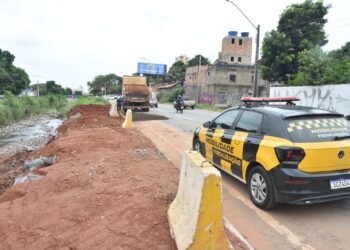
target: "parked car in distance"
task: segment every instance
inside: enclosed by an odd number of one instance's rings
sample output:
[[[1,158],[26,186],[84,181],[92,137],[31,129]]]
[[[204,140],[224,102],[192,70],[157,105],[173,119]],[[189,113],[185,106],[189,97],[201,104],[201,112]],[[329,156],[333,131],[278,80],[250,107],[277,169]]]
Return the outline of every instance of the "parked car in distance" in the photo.
[[[150,101],[150,107],[153,108],[153,107],[158,108],[158,101],[156,97],[152,97]]]
[[[185,108],[189,108],[194,109],[195,107],[195,100],[189,99],[189,98],[184,96],[182,99],[183,99],[184,107]],[[176,101],[173,102],[174,108],[176,104]]]
[[[190,99],[187,97],[183,97],[184,104],[184,108],[188,108],[186,107],[193,109],[195,108],[195,100]]]

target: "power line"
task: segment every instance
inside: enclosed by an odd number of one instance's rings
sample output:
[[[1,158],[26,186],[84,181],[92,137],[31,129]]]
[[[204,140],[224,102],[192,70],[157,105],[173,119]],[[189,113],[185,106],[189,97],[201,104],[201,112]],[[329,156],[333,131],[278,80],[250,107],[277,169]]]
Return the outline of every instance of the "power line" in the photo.
[[[341,12],[331,13],[326,14],[332,16],[334,15],[337,15],[345,13],[349,13],[350,11],[350,9],[346,9],[348,10],[339,11]]]

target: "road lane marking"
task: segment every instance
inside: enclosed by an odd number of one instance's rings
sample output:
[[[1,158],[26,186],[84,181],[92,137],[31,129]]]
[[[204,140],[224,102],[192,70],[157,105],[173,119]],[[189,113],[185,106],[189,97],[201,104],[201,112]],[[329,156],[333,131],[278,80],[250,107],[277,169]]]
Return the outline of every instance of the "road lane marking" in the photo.
[[[251,209],[264,221],[269,225],[276,231],[287,239],[291,244],[297,248],[299,248],[305,250],[314,250],[314,248],[309,245],[302,242],[299,237],[292,232],[292,231],[275,219],[270,215],[266,212],[254,206],[252,202],[248,199],[244,197],[238,192],[234,189],[228,185],[224,185],[223,187],[233,196],[238,199],[245,205]]]

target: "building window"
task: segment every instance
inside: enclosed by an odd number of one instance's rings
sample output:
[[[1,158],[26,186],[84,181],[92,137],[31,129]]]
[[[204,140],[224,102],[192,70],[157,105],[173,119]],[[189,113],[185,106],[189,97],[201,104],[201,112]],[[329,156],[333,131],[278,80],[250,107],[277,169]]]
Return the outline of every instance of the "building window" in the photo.
[[[241,62],[241,57],[238,57],[238,62]]]
[[[210,72],[209,71],[207,72],[208,76],[210,76]]]
[[[235,39],[231,39],[231,44],[234,44],[235,43]]]
[[[243,42],[242,39],[239,39],[239,45],[242,45]]]
[[[234,62],[234,57],[231,57],[231,62]]]
[[[232,82],[236,82],[236,75],[234,74],[230,74],[230,81]]]
[[[251,77],[251,81],[253,84],[254,80],[254,75],[252,75]]]

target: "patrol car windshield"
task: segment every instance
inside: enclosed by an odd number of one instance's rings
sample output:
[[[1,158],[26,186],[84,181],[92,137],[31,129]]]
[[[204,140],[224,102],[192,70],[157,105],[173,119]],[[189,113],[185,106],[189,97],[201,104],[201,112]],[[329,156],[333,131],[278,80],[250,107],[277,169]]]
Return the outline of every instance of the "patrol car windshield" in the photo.
[[[294,142],[315,142],[332,141],[341,139],[345,139],[349,140],[350,134],[350,122],[342,117],[305,117],[301,118],[285,119],[284,121],[288,131],[291,137]]]

